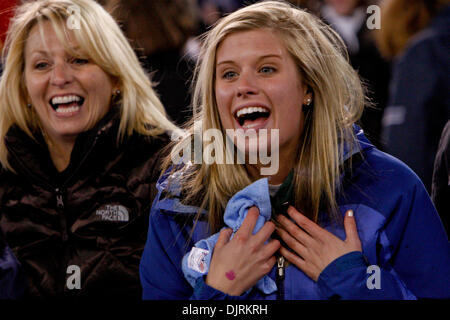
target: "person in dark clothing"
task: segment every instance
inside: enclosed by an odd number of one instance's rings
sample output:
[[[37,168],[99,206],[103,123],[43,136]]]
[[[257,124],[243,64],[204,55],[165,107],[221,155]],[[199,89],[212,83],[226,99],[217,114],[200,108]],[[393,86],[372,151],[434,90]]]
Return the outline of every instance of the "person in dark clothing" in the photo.
[[[149,209],[156,191],[155,183],[159,175],[159,154],[168,141],[167,134],[177,128],[166,118],[164,110],[129,43],[112,17],[96,2],[89,0],[42,0],[25,3],[18,8],[5,43],[4,72],[0,82],[0,226],[4,233],[6,242],[22,266],[27,282],[25,297],[60,297],[81,296],[139,298],[141,294],[138,270],[139,260],[144,247]],[[70,8],[76,6],[77,15],[72,17]]]
[[[124,32],[133,45],[142,65],[155,84],[155,89],[165,108],[169,118],[180,126],[192,117],[192,111],[190,107],[190,82],[195,62],[195,57],[190,56],[186,47],[189,40],[197,34],[199,26],[199,14],[197,5],[194,0],[148,1],[101,0],[100,1],[119,23]]]
[[[448,50],[450,41],[450,5],[448,0],[429,0],[425,1],[391,0],[383,2],[381,18],[383,27],[379,30],[378,41],[381,51],[386,57],[390,57],[394,60],[388,105],[384,113],[382,123],[382,135],[385,142],[385,151],[400,159],[413,169],[423,182],[430,193],[434,161],[441,133],[447,121],[450,117],[450,51]]]
[[[370,1],[360,0],[349,0],[343,1],[325,0],[321,8],[320,13],[321,18],[338,32],[346,44],[351,65],[357,71],[367,88],[367,95],[372,104],[365,109],[359,122],[366,135],[375,146],[382,150],[383,146],[381,139],[381,125],[383,112],[387,104],[388,92],[388,87],[390,76],[390,67],[388,61],[383,58],[376,46],[374,35],[374,30],[369,29],[366,22],[369,16],[366,11]]]
[[[443,223],[448,235],[450,232],[450,216],[449,218],[450,210],[450,121],[449,119],[442,133],[437,152],[434,167],[432,182],[432,189],[431,196],[434,203]]]

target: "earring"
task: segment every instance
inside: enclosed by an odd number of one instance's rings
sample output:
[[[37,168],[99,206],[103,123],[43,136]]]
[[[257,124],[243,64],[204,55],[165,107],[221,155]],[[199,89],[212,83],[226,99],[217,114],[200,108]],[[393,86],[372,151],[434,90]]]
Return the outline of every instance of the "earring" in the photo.
[[[307,98],[306,103],[303,104],[303,112],[309,112],[311,109],[311,104],[312,100],[311,98]]]
[[[121,93],[122,92],[118,89],[116,90],[115,91],[115,95],[120,95]]]
[[[31,108],[32,106],[31,102],[30,104],[29,102],[27,105],[28,108]]]

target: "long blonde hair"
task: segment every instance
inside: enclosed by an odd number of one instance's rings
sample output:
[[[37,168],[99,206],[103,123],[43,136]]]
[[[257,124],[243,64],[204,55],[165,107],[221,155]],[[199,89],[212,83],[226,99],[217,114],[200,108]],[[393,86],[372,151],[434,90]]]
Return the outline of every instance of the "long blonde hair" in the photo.
[[[141,67],[135,54],[116,22],[99,4],[91,0],[39,0],[26,3],[18,7],[11,21],[3,51],[3,72],[0,82],[0,162],[3,167],[12,170],[8,162],[8,152],[4,142],[4,138],[11,126],[16,125],[31,137],[39,125],[37,117],[33,113],[32,108],[27,108],[28,98],[27,90],[24,84],[24,48],[31,29],[36,25],[41,26],[43,22],[50,21],[60,41],[71,54],[78,55],[69,46],[67,33],[70,29],[79,45],[82,52],[87,53],[90,59],[112,77],[117,80],[121,92],[120,101],[121,116],[118,137],[118,142],[135,132],[152,136],[170,130],[176,130],[175,126],[167,119],[164,108],[153,89],[150,80]],[[67,27],[71,19],[78,19],[71,22],[79,24],[71,28]]]
[[[195,75],[195,83],[193,99],[194,117],[193,122],[200,121],[204,131],[213,128],[218,128],[225,132],[220,121],[214,91],[216,52],[219,45],[228,35],[238,32],[264,28],[275,31],[280,36],[288,51],[292,55],[304,82],[313,93],[314,103],[311,111],[307,113],[302,139],[299,143],[298,157],[294,172],[294,190],[295,206],[313,220],[317,221],[320,207],[325,203],[330,215],[338,216],[335,195],[339,182],[343,153],[343,143],[345,139],[350,147],[355,141],[352,126],[360,117],[364,107],[365,99],[364,91],[359,78],[348,62],[348,56],[341,38],[331,29],[314,16],[302,10],[280,1],[265,1],[241,9],[223,18],[205,37]],[[201,208],[207,208],[209,224],[212,231],[217,231],[223,224],[223,213],[227,203],[232,195],[252,182],[244,166],[239,164],[207,164],[203,161],[201,165],[195,165],[183,171],[181,186],[187,196],[186,201],[201,201]],[[172,152],[180,152],[189,137],[176,143]],[[172,165],[168,157],[165,163],[167,167]],[[193,135],[193,125],[188,129]]]

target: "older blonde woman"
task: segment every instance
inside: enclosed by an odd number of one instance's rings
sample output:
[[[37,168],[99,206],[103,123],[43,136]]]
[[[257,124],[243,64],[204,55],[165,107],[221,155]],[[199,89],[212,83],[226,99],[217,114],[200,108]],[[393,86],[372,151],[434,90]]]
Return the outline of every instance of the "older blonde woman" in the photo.
[[[442,284],[449,279],[449,252],[448,240],[434,208],[421,182],[404,164],[374,148],[354,123],[360,115],[364,104],[363,90],[356,74],[348,64],[341,40],[332,30],[308,13],[281,2],[268,1],[246,7],[224,18],[206,36],[196,78],[194,105],[199,123],[193,125],[194,151],[190,154],[189,134],[175,145],[174,154],[183,151],[182,162],[172,165],[157,183],[159,193],[152,207],[148,239],[141,261],[140,270],[145,299],[326,299],[413,299],[417,297],[450,297],[449,287]],[[212,128],[222,131],[224,152],[231,153],[228,141],[245,156],[245,163],[199,161],[195,144],[196,127],[202,127],[203,150],[210,150]],[[267,166],[264,156],[253,162],[247,160],[253,153],[268,150],[279,155],[279,170],[264,178],[261,173]]]
[[[1,206],[0,223],[8,243],[21,264],[28,279],[29,286],[26,294],[30,296],[103,295],[140,296],[138,264],[144,245],[149,208],[156,191],[154,185],[159,173],[157,160],[161,148],[167,141],[166,132],[176,128],[165,116],[164,110],[130,46],[114,20],[100,5],[90,0],[41,0],[26,3],[18,7],[9,29],[4,50],[4,71],[0,84],[0,161],[1,165],[0,192]]]

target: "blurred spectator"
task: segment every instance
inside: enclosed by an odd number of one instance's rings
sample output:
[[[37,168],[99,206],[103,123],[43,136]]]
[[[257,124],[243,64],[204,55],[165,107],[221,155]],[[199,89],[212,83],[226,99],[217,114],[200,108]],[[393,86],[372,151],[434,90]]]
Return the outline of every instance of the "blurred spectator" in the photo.
[[[347,47],[351,64],[358,72],[368,89],[367,94],[373,105],[373,106],[366,108],[360,121],[361,126],[372,143],[382,150],[382,144],[380,140],[381,132],[381,123],[383,112],[387,103],[389,76],[389,64],[386,60],[382,58],[376,46],[373,30],[369,30],[366,23],[368,16],[366,12],[370,1],[360,0],[323,0],[320,15],[326,23],[327,23],[337,31],[343,39]]]
[[[450,0],[384,0],[381,7],[381,19],[382,27],[378,34],[379,47],[384,55],[394,59],[393,72],[391,81],[389,102],[383,117],[383,136],[386,141],[386,151],[408,164],[420,177],[430,193],[434,161],[441,133],[450,115]]]
[[[116,19],[135,48],[144,68],[151,73],[152,80],[156,86],[156,90],[170,118],[180,125],[190,118],[192,112],[189,107],[190,103],[189,87],[191,78],[192,62],[186,54],[185,47],[190,37],[198,34],[199,16],[198,7],[195,0],[154,0],[150,1],[124,0],[101,0],[100,2]]]
[[[241,7],[243,1],[239,0],[199,0],[199,2],[202,7],[208,4],[212,5],[218,9],[222,14],[229,13],[230,13],[236,10],[240,7]]]
[[[204,33],[211,26],[226,13],[224,8],[221,8],[215,1],[211,0],[198,0],[201,22],[200,33]]]
[[[225,15],[234,11],[240,8],[251,4],[262,0],[198,0],[199,8],[200,6],[202,28],[201,29],[203,33],[219,19]],[[313,13],[317,14],[319,10],[320,5],[320,1],[314,0],[284,0],[300,8],[305,8]]]
[[[440,216],[448,236],[450,229],[450,153],[450,119],[443,130],[435,160],[432,183],[432,199]]]

